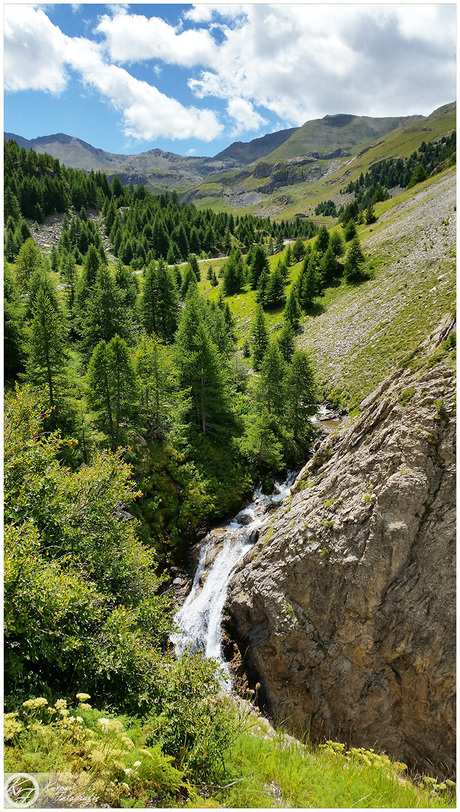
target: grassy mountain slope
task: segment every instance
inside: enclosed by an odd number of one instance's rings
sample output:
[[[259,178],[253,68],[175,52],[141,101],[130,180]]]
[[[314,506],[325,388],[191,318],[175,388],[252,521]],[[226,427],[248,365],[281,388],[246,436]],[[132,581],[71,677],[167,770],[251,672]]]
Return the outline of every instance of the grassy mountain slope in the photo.
[[[247,143],[239,141],[235,142],[215,156],[215,159],[225,159],[229,158],[242,165],[246,165],[266,156],[283,144],[297,132],[298,128],[292,128],[267,134],[259,138],[254,139]]]
[[[449,133],[456,127],[456,103],[451,103],[436,110],[427,117],[409,117],[397,123],[397,119],[383,119],[384,123],[392,120],[397,126],[387,133],[365,141],[364,134],[370,135],[375,119],[362,119],[358,118],[343,127],[326,126],[316,127],[318,141],[309,140],[316,128],[307,123],[283,145],[265,158],[245,177],[236,177],[234,173],[221,173],[209,176],[204,183],[192,188],[186,195],[199,207],[210,207],[218,211],[236,207],[242,212],[287,219],[300,213],[311,217],[318,202],[331,198],[339,204],[346,201],[339,191],[375,163],[393,157],[407,158],[425,141],[436,140]],[[299,140],[297,151],[308,145],[311,152],[341,151],[350,153],[324,159],[309,157],[287,159],[287,152]],[[319,137],[325,130],[329,140],[321,142]],[[304,142],[301,137],[302,132],[306,133]],[[358,146],[358,136],[363,139]],[[325,117],[332,120],[338,117]]]
[[[373,269],[373,278],[358,286],[329,289],[318,304],[319,316],[306,319],[300,345],[310,350],[319,376],[327,393],[333,393],[338,401],[351,406],[357,405],[376,385],[406,357],[417,348],[420,342],[438,323],[445,313],[455,311],[456,250],[456,171],[452,169],[378,206],[379,221],[373,226],[363,226],[359,228],[363,249]]]
[[[285,143],[276,149],[266,159],[270,161],[285,160],[309,155],[313,153],[324,154],[341,149],[349,154],[356,151],[361,146],[374,142],[405,123],[420,120],[422,116],[375,118],[341,114],[337,115],[328,115],[321,119],[310,121],[301,126]]]
[[[377,222],[371,226],[358,226],[358,232],[372,278],[354,287],[342,282],[336,287],[328,288],[322,297],[316,299],[313,311],[304,317],[302,333],[297,337],[297,344],[310,352],[324,396],[333,398],[338,403],[353,408],[410,353],[415,350],[420,342],[438,323],[444,314],[455,310],[456,256],[456,170],[452,168],[376,206]],[[249,337],[256,307],[256,292],[246,287],[243,292],[226,299],[236,320],[241,348]],[[283,322],[282,307],[266,312],[266,318],[272,338],[278,336]],[[211,298],[217,298],[220,287],[212,288],[209,281],[202,281],[199,288]],[[287,295],[300,272],[301,263],[291,267]],[[280,254],[270,258],[271,268],[276,267]],[[214,263],[217,274],[224,261],[219,260]]]

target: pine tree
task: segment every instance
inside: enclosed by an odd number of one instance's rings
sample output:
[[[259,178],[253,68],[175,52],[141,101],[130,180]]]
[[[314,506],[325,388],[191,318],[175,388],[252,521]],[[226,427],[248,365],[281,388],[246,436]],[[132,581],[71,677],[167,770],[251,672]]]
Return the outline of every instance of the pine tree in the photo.
[[[329,245],[330,239],[328,230],[326,226],[322,225],[319,230],[318,234],[315,241],[315,249],[320,255],[324,255]]]
[[[344,268],[344,275],[347,282],[358,280],[363,277],[363,267],[365,260],[365,258],[361,248],[359,238],[356,236],[352,241],[346,257]]]
[[[240,249],[233,249],[230,254],[229,258],[225,264],[223,280],[223,289],[226,296],[230,296],[239,293],[244,283],[244,274],[243,261]]]
[[[260,276],[264,270],[269,274],[269,264],[264,250],[261,245],[257,245],[254,250],[252,262],[250,268],[250,282],[253,290],[257,289]]]
[[[287,395],[288,417],[294,441],[304,447],[310,440],[312,433],[310,418],[316,399],[314,378],[308,355],[305,351],[296,350],[293,355],[292,362],[287,374],[287,384],[286,389]]]
[[[185,299],[188,292],[190,286],[196,285],[196,277],[191,267],[188,265],[183,276],[182,283],[180,291],[180,295],[182,299]]]
[[[88,387],[88,398],[91,406],[96,412],[98,416],[98,422],[102,429],[109,437],[112,450],[116,449],[122,440],[123,434],[123,427],[129,425],[135,416],[138,399],[138,383],[133,364],[130,358],[128,348],[124,340],[116,334],[108,344],[104,341],[99,342],[92,354],[88,369],[87,379]]]
[[[22,244],[17,257],[17,280],[21,291],[28,292],[29,284],[33,274],[41,266],[41,253],[33,239],[29,238]]]
[[[253,366],[256,371],[260,370],[262,362],[269,344],[268,333],[262,306],[258,305],[256,309],[255,318],[251,333],[251,343],[253,359]]]
[[[264,268],[259,277],[257,287],[257,302],[263,307],[265,307],[266,301],[266,294],[267,288],[269,281],[269,275],[268,270]]]
[[[302,238],[298,237],[292,247],[290,245],[289,248],[291,249],[293,258],[294,258],[295,262],[300,262],[305,254],[305,247]]]
[[[262,408],[257,414],[251,415],[247,423],[244,434],[239,443],[241,454],[253,464],[258,471],[265,471],[270,472],[280,470],[283,466],[283,452],[282,445],[276,436],[270,424],[271,420],[270,416],[265,407]]]
[[[284,319],[289,323],[294,333],[298,332],[302,315],[297,292],[297,288],[293,286],[290,292],[283,314]]]
[[[124,297],[112,278],[108,269],[104,264],[98,268],[95,284],[87,300],[84,313],[79,315],[82,333],[82,350],[89,354],[101,340],[108,342],[117,335],[124,339],[129,340],[133,331],[133,327],[129,312],[124,305]]]
[[[81,315],[84,315],[86,303],[95,285],[96,281],[97,273],[101,263],[97,250],[94,245],[90,245],[83,264],[83,271],[77,289],[76,300],[78,309]],[[71,253],[70,248],[68,253]]]
[[[176,346],[180,388],[188,393],[190,400],[189,416],[205,435],[220,436],[227,425],[231,412],[228,397],[228,383],[220,357],[216,346],[210,338],[203,322],[203,306],[196,288],[191,287],[187,296],[179,327]]]
[[[283,325],[281,332],[277,340],[283,358],[286,363],[290,363],[295,349],[294,332],[289,321],[286,320]]]
[[[334,229],[330,236],[330,245],[336,257],[342,257],[345,252],[345,247],[340,232]]]
[[[162,343],[156,335],[149,336],[143,335],[136,349],[134,359],[135,369],[141,386],[141,409],[144,425],[148,433],[159,439],[164,439],[168,431],[172,427],[174,415],[173,401],[174,397],[174,391],[177,387],[177,372],[172,359],[172,350]]]
[[[48,292],[44,286],[40,286],[35,297],[32,307],[32,318],[27,328],[26,355],[26,378],[37,386],[44,386],[47,390],[50,407],[55,409],[59,396],[65,388],[65,367],[67,355],[66,346],[66,332],[61,312],[56,308],[51,300]]]
[[[261,365],[259,383],[257,389],[257,400],[266,407],[268,413],[281,420],[284,416],[286,401],[286,395],[284,383],[285,367],[285,363],[278,342],[272,341],[269,345]]]
[[[194,274],[197,281],[200,281],[201,276],[200,271],[199,264],[196,255],[192,253],[192,254],[189,255],[188,260],[189,265]]]
[[[283,301],[284,295],[284,280],[280,268],[278,264],[272,272],[269,277],[267,284],[264,298],[266,307],[273,307],[278,305]]]
[[[325,253],[320,262],[321,272],[323,284],[325,286],[331,285],[336,277],[338,269],[338,266],[335,254],[332,246],[329,244]]]
[[[301,274],[298,281],[299,297],[299,304],[305,309],[312,308],[314,298],[318,295],[321,287],[319,276],[316,266],[316,255],[312,253],[310,256],[306,256],[304,262]]]
[[[132,270],[123,265],[122,260],[118,260],[116,265],[115,282],[119,290],[123,292],[125,305],[130,309],[134,308],[139,290],[139,288],[136,276],[133,275]]]
[[[144,289],[140,304],[142,323],[144,328],[148,334],[154,333],[165,341],[171,343],[177,329],[179,313],[179,301],[174,277],[171,271],[165,264],[162,259],[158,263],[150,262],[145,275]]]
[[[345,226],[344,231],[344,237],[347,243],[348,242],[354,239],[357,235],[357,231],[356,224],[354,219],[350,218]]]

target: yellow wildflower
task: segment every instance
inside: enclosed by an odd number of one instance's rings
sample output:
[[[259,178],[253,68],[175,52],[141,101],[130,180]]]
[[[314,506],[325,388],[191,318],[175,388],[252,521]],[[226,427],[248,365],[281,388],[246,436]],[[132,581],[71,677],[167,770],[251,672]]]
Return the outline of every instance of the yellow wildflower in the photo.
[[[86,703],[81,703],[79,706],[80,709],[84,711],[92,710],[92,706],[90,704]]]
[[[100,763],[104,762],[105,758],[105,756],[103,752],[99,750],[93,750],[90,754],[90,756],[91,760],[95,763]]]
[[[132,740],[127,736],[121,736],[121,741],[125,746],[128,750],[130,750],[134,749],[134,744]]]
[[[4,715],[4,740],[8,741],[14,738],[23,728],[22,724],[14,718],[19,714],[15,713],[14,713]]]
[[[86,700],[91,698],[91,695],[89,695],[85,693],[78,693],[77,695],[76,693],[76,697],[79,701],[80,702],[85,702]]]
[[[124,792],[128,793],[129,791],[129,786],[125,783],[124,782],[120,785]]]
[[[23,707],[31,709],[34,709],[48,705],[48,701],[43,697],[39,697],[37,698],[28,700],[22,703]]]
[[[64,699],[59,699],[55,702],[54,706],[57,710],[66,709],[67,707],[67,701]]]

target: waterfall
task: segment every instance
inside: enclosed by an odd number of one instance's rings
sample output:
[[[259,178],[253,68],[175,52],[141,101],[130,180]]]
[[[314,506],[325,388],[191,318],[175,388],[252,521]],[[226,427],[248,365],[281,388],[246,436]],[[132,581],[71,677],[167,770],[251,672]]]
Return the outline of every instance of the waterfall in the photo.
[[[179,631],[171,636],[178,658],[187,649],[196,652],[201,651],[205,657],[217,660],[222,666],[224,687],[230,686],[230,673],[222,652],[221,620],[227,593],[228,584],[237,564],[254,543],[257,536],[256,531],[260,525],[269,506],[279,504],[289,495],[290,489],[296,478],[296,472],[290,472],[283,483],[276,483],[272,495],[264,495],[260,487],[255,491],[252,502],[237,514],[218,536],[214,530],[206,536],[200,549],[199,560],[191,590],[185,602],[174,618]],[[212,554],[217,547],[216,538],[220,548],[212,558]],[[210,557],[211,563],[206,567],[206,561]]]

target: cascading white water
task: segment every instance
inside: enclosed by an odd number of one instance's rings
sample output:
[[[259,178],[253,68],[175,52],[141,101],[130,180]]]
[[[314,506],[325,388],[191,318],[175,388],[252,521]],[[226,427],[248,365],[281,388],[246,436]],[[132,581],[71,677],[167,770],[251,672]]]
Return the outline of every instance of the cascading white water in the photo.
[[[206,572],[206,560],[216,543],[214,530],[207,535],[200,550],[199,560],[191,590],[183,606],[175,616],[175,621],[180,631],[171,636],[178,658],[186,650],[201,651],[206,658],[212,658],[221,663],[224,675],[223,680],[223,687],[230,687],[230,674],[222,652],[221,620],[227,592],[227,587],[236,565],[255,541],[257,528],[261,525],[263,517],[269,505],[280,504],[289,494],[297,473],[291,472],[284,483],[275,483],[274,493],[267,496],[258,488],[251,503],[237,514],[224,530],[224,539],[222,544],[222,533],[217,536],[220,548]]]

